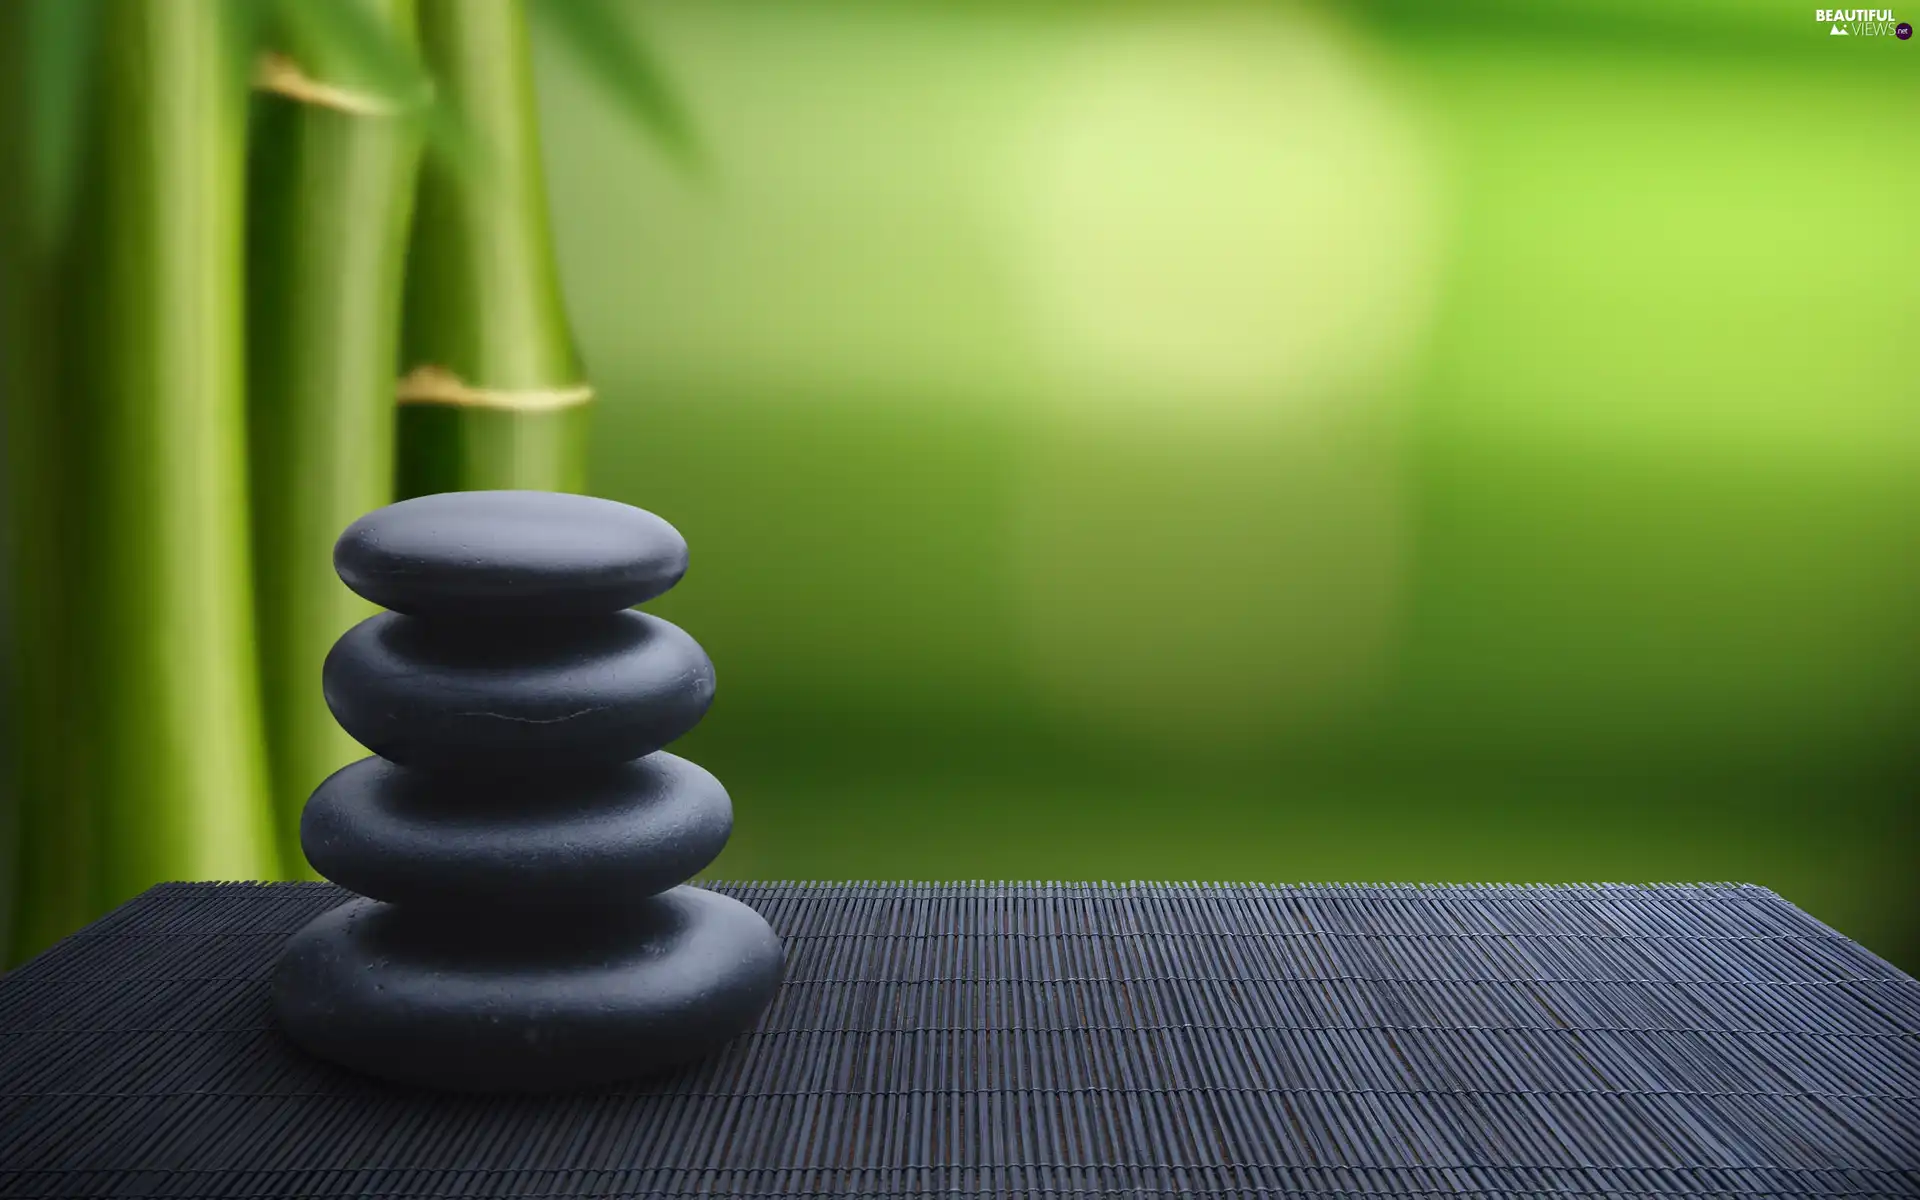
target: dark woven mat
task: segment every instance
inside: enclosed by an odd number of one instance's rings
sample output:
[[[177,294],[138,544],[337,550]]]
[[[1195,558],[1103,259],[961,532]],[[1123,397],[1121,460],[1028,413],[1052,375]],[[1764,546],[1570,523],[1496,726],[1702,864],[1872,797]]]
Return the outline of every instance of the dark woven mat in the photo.
[[[791,977],[760,1026],[715,1059],[662,1081],[560,1099],[443,1098],[371,1084],[304,1058],[271,1028],[263,976],[282,939],[344,894],[329,885],[168,885],[148,893],[0,981],[0,1195],[301,1197],[630,1196],[692,1197],[1519,1196],[1920,1196],[1920,984],[1762,888],[1735,886],[1521,888],[712,883],[758,908],[787,940]]]

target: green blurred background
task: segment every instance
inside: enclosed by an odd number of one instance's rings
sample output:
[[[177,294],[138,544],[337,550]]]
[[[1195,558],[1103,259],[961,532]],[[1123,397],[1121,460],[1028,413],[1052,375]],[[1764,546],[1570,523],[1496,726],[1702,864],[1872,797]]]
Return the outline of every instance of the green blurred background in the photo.
[[[718,664],[719,700],[682,749],[729,784],[737,831],[715,873],[735,876],[1557,880],[1739,879],[1763,883],[1909,970],[1920,965],[1914,823],[1920,725],[1920,242],[1920,46],[1829,36],[1804,7],[1743,5],[708,4],[635,9],[699,124],[714,170],[694,183],[652,153],[550,44],[536,47],[555,228],[568,304],[596,387],[592,490],[665,514],[694,547],[688,582],[654,607],[700,637]]]
[[[735,797],[737,832],[713,873],[729,876],[1487,881],[1748,880],[1768,886],[1908,970],[1920,968],[1920,244],[1920,46],[1890,37],[1841,37],[1786,0],[878,1],[619,0],[696,127],[708,169],[691,174],[647,138],[555,22],[533,22],[541,126],[564,301],[591,381],[589,489],[662,513],[689,537],[693,571],[656,609],[698,636],[718,664],[719,700],[679,751],[713,769]],[[78,327],[0,303],[0,333],[114,365],[117,383],[12,364],[58,471],[24,453],[27,611],[36,669],[10,730],[40,749],[21,893],[29,936],[53,938],[158,876],[266,873],[272,856],[247,840],[255,712],[220,710],[219,730],[147,717],[194,712],[205,676],[246,691],[251,648],[210,618],[182,633],[100,623],[111,605],[196,615],[247,602],[247,583],[191,564],[244,559],[231,537],[256,535],[261,577],[314,599],[319,640],[265,647],[266,700],[291,728],[324,717],[300,656],[331,639],[319,592],[332,521],[274,521],[348,498],[355,467],[381,492],[386,352],[359,347],[365,388],[253,383],[254,412],[305,413],[280,465],[261,456],[247,525],[178,446],[154,460],[140,428],[170,429],[217,466],[244,397],[142,367],[148,330],[186,363],[240,358],[240,283],[194,257],[129,254],[100,291],[108,323]],[[544,232],[498,221],[447,252],[470,256],[411,303],[455,329],[505,294],[539,326],[472,325],[501,363],[564,358],[565,322],[534,293],[466,285],[544,260]],[[271,273],[254,273],[244,327],[264,359],[291,329],[319,364],[354,358],[346,323],[277,322]],[[140,205],[167,143],[93,161],[136,164],[76,245],[120,246],[162,207]],[[576,411],[486,443],[557,487],[575,483]],[[341,183],[325,116],[278,108],[253,146]],[[247,228],[287,234],[289,255],[335,229],[253,194]],[[225,277],[231,304],[171,314],[169,263],[192,290]],[[488,388],[573,383],[570,361],[538,379],[455,363]],[[143,37],[140,12],[116,7],[108,40]],[[70,601],[71,645],[35,631]],[[270,747],[290,777],[307,768],[296,739]],[[371,228],[365,207],[342,202],[340,231]],[[232,231],[181,200],[188,227]],[[184,196],[225,186],[183,169]],[[444,204],[424,233],[460,235]],[[121,87],[115,121],[145,110]],[[414,344],[401,369],[445,355]]]

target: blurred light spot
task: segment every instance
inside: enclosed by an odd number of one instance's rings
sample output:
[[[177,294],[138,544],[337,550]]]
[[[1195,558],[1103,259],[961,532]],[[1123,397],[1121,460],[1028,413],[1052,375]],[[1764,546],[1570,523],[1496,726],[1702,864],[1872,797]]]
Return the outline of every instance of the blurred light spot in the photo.
[[[1014,507],[1013,576],[1026,672],[1064,720],[1171,746],[1259,745],[1320,729],[1375,697],[1393,665],[1406,541],[1399,408],[1392,395],[1431,305],[1434,190],[1418,138],[1345,41],[1315,19],[1282,10],[1133,19],[1087,36],[1057,72],[1007,173],[1009,254],[1043,379]]]
[[[1434,189],[1419,134],[1347,40],[1317,18],[1281,8],[1137,16],[1092,27],[1053,72],[1004,171],[1008,259],[1042,363],[1058,376],[1059,394],[1097,405],[1179,409],[1300,402],[1378,383],[1398,369],[1419,334],[1431,293]]]

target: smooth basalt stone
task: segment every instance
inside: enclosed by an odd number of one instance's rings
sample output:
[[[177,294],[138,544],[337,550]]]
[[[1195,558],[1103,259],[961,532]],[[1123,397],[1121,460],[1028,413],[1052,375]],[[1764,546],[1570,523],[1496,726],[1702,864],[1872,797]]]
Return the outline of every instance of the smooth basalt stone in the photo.
[[[363,759],[336,772],[311,795],[301,818],[301,843],[309,861],[323,876],[363,896],[403,904],[458,911],[623,905],[669,889],[698,873],[720,853],[732,828],[730,798],[715,776],[687,760],[662,752],[587,775],[546,775],[535,777],[450,777],[402,768],[378,758]]]
[[[549,1091],[637,1078],[705,1056],[754,1024],[784,976],[783,946],[761,917],[738,900],[684,885],[626,907],[604,924],[546,922],[524,926],[435,916],[366,899],[328,911],[292,937],[275,967],[272,998],[282,1027],[294,1041],[324,1059],[393,1082],[473,1092]]]
[[[716,685],[712,664],[694,640],[676,626],[650,614],[629,610],[563,622],[558,629],[473,624],[387,613],[368,618],[339,638],[323,666],[323,695],[340,726],[373,753],[402,765],[450,771],[488,771],[504,767],[582,769],[636,759],[659,749],[694,727],[710,705]]]
[[[562,616],[614,612],[659,596],[679,581],[688,567],[688,544],[668,522],[643,510],[598,497],[534,491],[474,491],[421,496],[385,507],[356,520],[335,544],[334,561],[338,574],[353,591],[382,607],[408,614],[449,613],[476,616]]]

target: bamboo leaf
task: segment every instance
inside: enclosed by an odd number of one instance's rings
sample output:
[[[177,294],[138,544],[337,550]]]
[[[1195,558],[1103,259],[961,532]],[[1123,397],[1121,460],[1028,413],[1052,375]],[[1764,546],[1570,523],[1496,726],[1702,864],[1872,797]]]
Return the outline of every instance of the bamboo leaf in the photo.
[[[536,0],[531,10],[548,21],[582,63],[614,97],[637,124],[651,133],[682,167],[701,173],[706,167],[706,159],[687,112],[644,38],[636,31],[630,18],[616,12],[612,0]]]
[[[92,47],[99,16],[100,0],[29,0],[26,43],[34,49],[26,63],[32,186],[32,229],[43,244],[57,238],[65,225],[79,169],[83,123],[94,65]]]
[[[469,178],[487,170],[487,148],[476,143],[456,106],[437,93],[414,48],[366,6],[334,0],[279,0],[276,12],[280,26],[296,47],[296,55],[313,70],[339,77],[328,83],[347,83],[366,90],[419,121],[426,148]]]

